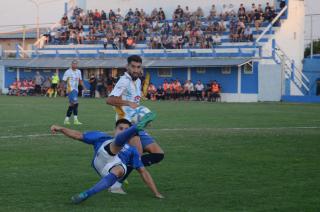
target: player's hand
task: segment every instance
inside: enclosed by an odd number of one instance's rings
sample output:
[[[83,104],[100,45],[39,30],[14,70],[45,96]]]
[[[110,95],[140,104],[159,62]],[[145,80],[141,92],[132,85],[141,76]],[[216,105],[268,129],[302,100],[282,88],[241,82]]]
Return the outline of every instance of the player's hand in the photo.
[[[52,125],[50,129],[51,129],[52,134],[56,134],[58,132],[63,128],[61,127],[56,125]]]
[[[164,196],[161,194],[159,193],[154,196],[159,199],[164,199]]]
[[[128,105],[129,106],[134,109],[135,109],[140,106],[138,104],[133,102],[129,102]]]

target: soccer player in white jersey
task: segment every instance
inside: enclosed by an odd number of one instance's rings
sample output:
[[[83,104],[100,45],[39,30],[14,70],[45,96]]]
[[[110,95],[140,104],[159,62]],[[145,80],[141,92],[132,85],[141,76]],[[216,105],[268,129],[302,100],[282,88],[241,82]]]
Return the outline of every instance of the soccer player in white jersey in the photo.
[[[124,118],[130,121],[130,111],[131,111],[139,106],[141,97],[141,81],[139,78],[142,74],[142,60],[140,56],[136,55],[128,56],[127,63],[127,70],[117,83],[107,99],[106,103],[113,106],[116,112],[116,120]],[[161,148],[149,134],[144,131],[140,131],[137,136],[136,136],[130,140],[130,144],[137,147],[138,150],[141,155],[141,159],[145,167],[153,164],[158,163],[164,158],[164,153]],[[122,183],[130,173],[133,169],[129,167],[126,175],[121,181],[117,183],[112,187],[111,192],[118,193],[125,193],[121,187]],[[143,154],[143,152],[147,152],[147,154]]]
[[[101,177],[101,180],[91,188],[72,197],[72,202],[76,204],[80,203],[99,192],[103,190],[107,189],[111,186],[126,173],[127,167],[129,165],[134,167],[139,173],[142,179],[154,194],[156,198],[162,199],[163,197],[159,192],[151,176],[142,163],[140,156],[135,147],[126,144],[130,139],[130,138],[147,126],[148,123],[155,119],[155,113],[147,113],[139,123],[132,125],[127,119],[120,119],[116,122],[115,137],[113,137],[105,133],[98,131],[87,132],[83,133],[70,129],[55,125],[54,124],[51,128],[52,133],[60,132],[69,137],[83,142],[92,145],[95,153],[92,163],[93,167]]]
[[[76,60],[73,60],[70,68],[64,73],[63,78],[67,86],[67,94],[69,101],[69,105],[66,116],[64,122],[65,125],[70,125],[70,120],[69,120],[73,112],[74,118],[74,123],[75,125],[79,125],[83,124],[78,120],[78,105],[79,107],[78,98],[78,87],[79,83],[84,87],[82,88],[86,89],[83,83],[82,78],[81,72],[77,67],[78,64]]]

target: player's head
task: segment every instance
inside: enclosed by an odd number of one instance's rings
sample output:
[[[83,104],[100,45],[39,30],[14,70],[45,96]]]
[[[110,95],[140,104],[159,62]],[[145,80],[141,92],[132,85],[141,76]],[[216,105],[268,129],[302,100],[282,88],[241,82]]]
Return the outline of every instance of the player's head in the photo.
[[[76,60],[73,60],[71,66],[73,70],[77,69],[78,63]]]
[[[127,65],[127,69],[129,74],[134,81],[138,79],[141,75],[142,73],[142,58],[140,56],[136,55],[131,55],[133,56],[129,56],[127,60],[128,64]]]
[[[115,136],[117,135],[128,128],[132,126],[132,123],[126,119],[121,119],[117,120],[117,121],[115,125]]]

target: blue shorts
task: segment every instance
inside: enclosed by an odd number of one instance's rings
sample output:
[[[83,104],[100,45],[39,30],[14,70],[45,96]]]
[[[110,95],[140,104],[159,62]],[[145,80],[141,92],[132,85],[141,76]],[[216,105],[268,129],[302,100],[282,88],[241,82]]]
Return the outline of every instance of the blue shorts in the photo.
[[[150,144],[154,143],[154,138],[149,135],[146,131],[141,131],[140,130],[139,135],[141,141],[142,147],[143,149]]]
[[[68,95],[69,103],[75,104],[78,103],[78,91],[74,90],[72,90]]]

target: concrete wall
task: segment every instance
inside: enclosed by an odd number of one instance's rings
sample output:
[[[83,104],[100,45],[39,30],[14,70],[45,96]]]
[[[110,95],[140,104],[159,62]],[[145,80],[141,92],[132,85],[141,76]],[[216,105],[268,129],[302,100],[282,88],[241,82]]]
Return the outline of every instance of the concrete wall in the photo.
[[[276,42],[289,58],[295,61],[296,66],[302,71],[302,61],[304,57],[304,28],[305,20],[304,1],[298,0],[290,0],[288,4],[289,8],[288,9],[288,18],[282,22],[281,27],[275,36]],[[292,95],[294,95],[299,92],[293,88]]]
[[[281,75],[281,67],[280,65],[260,64],[259,67],[259,91],[258,100],[261,101],[280,101],[281,99],[282,82]]]

